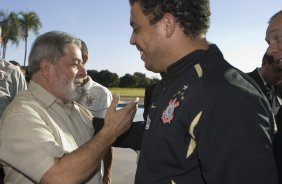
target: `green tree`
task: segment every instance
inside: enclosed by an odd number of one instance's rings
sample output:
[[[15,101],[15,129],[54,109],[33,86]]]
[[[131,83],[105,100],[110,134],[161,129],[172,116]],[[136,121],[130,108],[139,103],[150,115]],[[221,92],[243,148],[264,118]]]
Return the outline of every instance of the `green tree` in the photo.
[[[113,73],[108,70],[102,70],[99,72],[99,76],[97,80],[94,78],[95,81],[107,87],[117,87],[119,84],[119,78],[117,74],[115,73]]]
[[[96,81],[97,77],[98,79],[99,72],[96,70],[87,70],[87,74],[92,78],[92,80]]]
[[[119,87],[128,88],[132,88],[136,86],[136,81],[133,75],[126,73],[128,74],[126,74],[120,78],[120,82]]]
[[[2,35],[2,56],[4,60],[5,58],[7,45],[9,41],[11,41],[13,45],[14,44],[18,45],[19,41],[20,29],[20,24],[16,13],[14,12],[9,13],[2,10],[0,10],[0,20],[3,20],[1,21]]]
[[[99,72],[95,70],[87,70],[87,74],[96,82],[97,82],[106,87],[118,87],[119,85],[119,78],[117,74],[115,73],[111,73],[110,71],[106,70],[102,70]]]
[[[133,75],[135,83],[134,85],[135,85],[134,87],[140,88],[144,88],[148,85],[150,84],[150,79],[147,78],[145,74],[139,72],[135,72]]]
[[[36,35],[37,35],[40,33],[38,32],[42,25],[40,21],[39,16],[34,12],[25,12],[21,11],[19,14],[20,16],[19,21],[20,19],[20,24],[22,32],[22,38],[24,39],[25,43],[25,47],[24,64],[25,67],[26,61],[27,45],[27,41],[29,34],[30,30],[31,31]]]

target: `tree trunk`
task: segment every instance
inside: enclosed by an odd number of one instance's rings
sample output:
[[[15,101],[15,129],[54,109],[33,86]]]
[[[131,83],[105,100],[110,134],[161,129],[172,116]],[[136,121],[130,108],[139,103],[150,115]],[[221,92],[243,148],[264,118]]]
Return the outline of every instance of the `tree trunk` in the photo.
[[[6,49],[6,44],[4,44],[3,47],[2,59],[5,59]]]
[[[27,46],[27,37],[25,37],[25,48],[24,61],[24,68],[26,65],[26,60]]]

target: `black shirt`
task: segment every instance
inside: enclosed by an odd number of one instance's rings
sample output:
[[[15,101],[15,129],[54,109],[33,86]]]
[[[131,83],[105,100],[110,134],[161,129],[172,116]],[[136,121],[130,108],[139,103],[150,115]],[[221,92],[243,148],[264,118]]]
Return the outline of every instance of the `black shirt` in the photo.
[[[169,184],[173,183],[180,184],[188,183],[195,184],[248,184],[252,183],[259,184],[271,184],[278,183],[272,151],[271,140],[274,122],[270,111],[266,107],[266,99],[251,83],[244,74],[225,61],[219,49],[214,44],[207,50],[198,50],[184,57],[169,67],[167,73],[162,76],[161,83],[157,84],[156,88],[153,94],[143,137],[135,181],[136,184]]]

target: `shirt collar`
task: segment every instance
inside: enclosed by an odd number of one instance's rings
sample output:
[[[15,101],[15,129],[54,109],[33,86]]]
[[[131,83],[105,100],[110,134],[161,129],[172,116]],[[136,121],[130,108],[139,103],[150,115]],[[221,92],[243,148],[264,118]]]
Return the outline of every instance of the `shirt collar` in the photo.
[[[59,99],[58,99],[53,95],[45,89],[39,84],[31,80],[29,83],[28,88],[32,94],[37,100],[41,102],[41,103],[46,109],[50,107],[56,100],[58,104],[59,103],[63,104],[63,101]]]
[[[269,84],[264,80],[263,76],[262,76],[259,68],[257,68],[258,73],[263,82],[263,83],[265,86]],[[272,85],[271,84],[271,86],[272,86]]]

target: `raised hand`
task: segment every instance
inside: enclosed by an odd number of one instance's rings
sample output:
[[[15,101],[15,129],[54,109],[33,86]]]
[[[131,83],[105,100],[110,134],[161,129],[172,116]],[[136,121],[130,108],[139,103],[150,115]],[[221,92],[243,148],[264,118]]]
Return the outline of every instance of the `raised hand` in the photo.
[[[120,99],[119,95],[117,94],[116,93],[113,97],[112,103],[111,104],[107,111],[104,121],[104,128],[107,129],[113,133],[113,135],[117,137],[123,133],[127,130],[128,130],[132,122],[135,115],[137,109],[137,105],[139,100],[139,98],[137,97],[132,100],[123,108],[119,110],[116,110],[116,106],[117,106]]]

